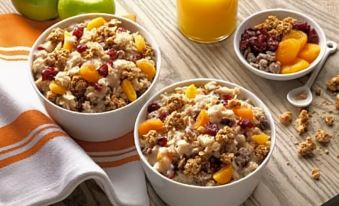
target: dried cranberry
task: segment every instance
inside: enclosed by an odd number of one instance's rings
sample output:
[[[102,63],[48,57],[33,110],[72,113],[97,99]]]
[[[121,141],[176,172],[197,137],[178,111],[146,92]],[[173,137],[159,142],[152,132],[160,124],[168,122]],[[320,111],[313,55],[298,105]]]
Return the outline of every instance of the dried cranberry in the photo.
[[[44,47],[40,46],[39,47],[38,45],[37,50],[41,51],[42,50],[46,50]]]
[[[209,159],[210,170],[213,172],[215,172],[220,168],[221,164],[221,161],[217,158],[213,156]]]
[[[157,143],[158,145],[163,147],[167,145],[167,138],[166,137],[162,137],[162,138],[157,139]]]
[[[98,70],[98,72],[101,76],[106,77],[108,74],[108,65],[106,64],[104,64],[100,66]]]
[[[122,27],[118,27],[116,31],[117,32],[126,32],[126,29]]]
[[[77,45],[76,50],[80,53],[84,52],[85,50],[86,52],[87,47],[88,49],[87,45],[82,44],[78,44],[80,45]]]
[[[218,125],[214,123],[209,122],[206,126],[206,133],[212,136],[215,136],[219,130]]]
[[[253,126],[252,122],[250,120],[246,119],[241,119],[238,124],[239,124],[241,128],[245,129],[248,128],[252,128]]]
[[[226,106],[229,100],[230,100],[234,97],[233,96],[226,94],[227,95],[222,95],[221,98],[221,103]]]
[[[192,112],[192,116],[194,120],[196,120],[200,112],[200,110],[195,110],[193,111]]]
[[[319,38],[317,33],[314,28],[313,28],[309,30],[308,35],[308,41],[309,43],[313,43],[318,44],[319,42]]]
[[[78,39],[82,37],[84,29],[84,27],[76,27],[73,32],[72,34],[78,38]]]
[[[298,21],[293,24],[293,29],[300,30],[306,33],[308,33],[310,29],[310,25],[306,22],[302,21]]]
[[[113,49],[108,50],[107,54],[109,55],[112,60],[115,60],[118,56],[117,51],[116,50],[112,48]]]
[[[89,84],[95,88],[95,90],[100,91],[102,90],[103,86],[96,82],[95,83],[91,83]]]
[[[223,118],[220,122],[221,124],[229,126],[233,126],[234,125],[234,121],[230,119],[226,118]]]
[[[159,104],[154,102],[155,103],[150,103],[152,104],[148,105],[147,109],[148,113],[150,113],[159,109],[160,107],[160,105]]]
[[[41,74],[42,76],[42,80],[52,80],[54,77],[58,72],[54,67],[49,67],[46,69],[42,70]]]
[[[159,113],[159,119],[163,121],[165,120],[168,115],[168,113],[164,111],[163,111]]]

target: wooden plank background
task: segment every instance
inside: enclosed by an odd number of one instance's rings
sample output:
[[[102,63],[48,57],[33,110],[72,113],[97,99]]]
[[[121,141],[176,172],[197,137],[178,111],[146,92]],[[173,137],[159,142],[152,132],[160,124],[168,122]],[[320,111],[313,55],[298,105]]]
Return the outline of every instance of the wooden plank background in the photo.
[[[320,205],[339,193],[339,160],[337,156],[339,149],[338,131],[339,127],[338,121],[339,117],[334,105],[335,95],[325,90],[325,81],[339,72],[339,52],[332,56],[327,62],[324,69],[319,76],[315,86],[322,89],[321,97],[316,97],[310,109],[312,116],[309,132],[300,138],[292,126],[286,127],[277,122],[278,115],[285,111],[292,111],[296,117],[298,109],[288,104],[285,96],[290,89],[300,86],[304,79],[285,82],[266,80],[254,75],[241,66],[234,53],[232,41],[233,36],[226,40],[217,44],[206,45],[194,43],[183,37],[176,27],[176,13],[175,0],[116,0],[118,14],[133,13],[137,15],[139,23],[146,27],[154,36],[160,45],[163,58],[160,82],[156,87],[160,88],[180,80],[201,77],[210,77],[228,80],[241,85],[251,90],[263,100],[271,110],[276,121],[277,135],[277,144],[262,181],[253,194],[244,204],[244,206],[254,206],[258,205],[269,206],[290,205],[294,206],[305,205]],[[286,8],[306,13],[317,21],[325,31],[327,38],[339,42],[339,0],[319,0],[315,1],[309,0],[239,0],[238,15],[238,24],[251,13],[270,8]],[[99,187],[92,180],[79,185],[69,197],[54,206],[75,205],[91,206],[96,205],[110,205],[109,201]],[[298,157],[295,143],[303,139],[308,135],[314,136],[314,133],[320,127],[333,134],[333,138],[328,147],[318,146],[315,157],[306,159]],[[336,119],[334,127],[330,128],[325,125],[321,117],[331,112]],[[148,189],[152,205],[164,205],[149,184]],[[0,0],[0,13],[15,11],[8,0]],[[319,181],[315,181],[309,176],[313,166],[321,169],[321,177]],[[327,149],[330,154],[324,154]]]

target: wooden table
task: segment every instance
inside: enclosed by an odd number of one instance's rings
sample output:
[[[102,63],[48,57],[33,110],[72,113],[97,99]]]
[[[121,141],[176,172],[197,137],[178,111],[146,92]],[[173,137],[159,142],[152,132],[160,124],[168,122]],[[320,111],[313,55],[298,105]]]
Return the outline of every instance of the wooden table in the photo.
[[[264,177],[252,196],[243,204],[247,206],[261,205],[265,206],[294,205],[320,205],[339,193],[339,144],[338,134],[339,122],[335,123],[334,127],[330,128],[325,125],[321,117],[330,112],[339,120],[338,111],[335,110],[334,102],[335,96],[326,90],[325,81],[339,72],[339,51],[328,60],[324,69],[319,76],[315,86],[322,89],[321,96],[317,97],[311,107],[312,117],[309,132],[302,137],[297,134],[293,126],[287,127],[283,126],[277,121],[278,115],[285,111],[291,111],[296,116],[299,110],[290,105],[285,98],[287,93],[291,89],[301,85],[302,80],[297,80],[285,82],[281,82],[266,80],[254,75],[241,66],[233,50],[232,36],[228,39],[217,44],[205,45],[192,42],[183,37],[176,27],[176,8],[174,0],[116,0],[118,15],[129,12],[137,15],[139,23],[146,27],[160,45],[162,54],[162,70],[159,84],[157,85],[159,89],[176,81],[199,77],[209,77],[223,79],[239,84],[249,89],[259,96],[271,110],[276,121],[277,137],[277,144],[272,157],[268,164]],[[329,39],[339,42],[339,0],[319,0],[315,1],[307,0],[269,0],[239,0],[238,23],[252,13],[269,8],[284,8],[296,10],[307,14],[313,18],[321,25]],[[109,201],[94,181],[89,181],[82,184],[65,200],[54,205],[58,206],[67,205],[110,205]],[[332,133],[334,137],[328,147],[318,147],[313,158],[306,159],[298,157],[295,143],[303,139],[308,135],[314,136],[315,131],[319,128],[323,128]],[[148,184],[149,193],[152,205],[164,205],[154,192]],[[320,181],[315,181],[309,176],[313,167],[320,167],[321,175]],[[2,12],[15,11],[8,0],[1,2],[4,6]],[[325,154],[327,150],[330,154]]]

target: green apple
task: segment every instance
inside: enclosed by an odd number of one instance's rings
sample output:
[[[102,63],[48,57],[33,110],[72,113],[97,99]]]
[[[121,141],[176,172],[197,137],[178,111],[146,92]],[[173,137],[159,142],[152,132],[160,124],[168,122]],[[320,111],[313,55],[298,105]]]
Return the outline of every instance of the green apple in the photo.
[[[59,0],[58,7],[59,16],[62,20],[63,19],[80,14],[87,13],[105,13],[114,14],[115,12],[115,7],[114,0]]]
[[[12,0],[12,3],[18,12],[27,17],[31,19],[40,21],[49,20],[57,17],[58,15],[57,7],[58,5],[58,0]]]

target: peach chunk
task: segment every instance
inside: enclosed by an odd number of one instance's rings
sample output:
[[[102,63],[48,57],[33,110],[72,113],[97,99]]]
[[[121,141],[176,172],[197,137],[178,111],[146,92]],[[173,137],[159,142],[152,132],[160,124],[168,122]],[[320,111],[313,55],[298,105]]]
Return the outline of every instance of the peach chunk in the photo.
[[[152,80],[156,73],[156,71],[155,67],[152,62],[147,59],[139,59],[141,60],[137,60],[136,63],[137,67],[141,69],[143,73],[145,73],[147,77],[148,80]]]
[[[139,135],[141,136],[146,134],[151,130],[159,131],[163,130],[164,126],[164,123],[159,119],[148,119],[140,124],[138,130]]]
[[[208,113],[207,111],[203,109],[204,110],[201,110],[194,125],[195,130],[196,129],[200,127],[203,127],[208,124],[209,120]]]
[[[226,166],[220,169],[220,170],[213,174],[213,179],[219,184],[225,184],[229,183],[232,179],[233,175],[233,169],[232,165],[227,165],[229,166]]]
[[[252,135],[252,140],[256,143],[262,145],[263,145],[267,144],[269,137],[269,136],[263,133],[255,135]]]
[[[276,59],[281,62],[282,65],[284,65],[292,63],[296,59],[300,49],[300,43],[298,40],[294,39],[290,38],[292,39],[287,39],[280,42],[278,48],[276,52]]]
[[[185,94],[187,98],[191,99],[195,98],[195,97],[197,93],[197,89],[195,85],[193,84],[192,84],[188,86],[185,91]]]
[[[97,82],[100,78],[100,76],[97,70],[96,69],[95,65],[91,64],[85,64],[81,66],[80,71],[80,76],[84,79],[89,82]]]
[[[146,46],[145,39],[139,34],[135,36],[134,39],[134,43],[136,48],[138,52],[141,52],[145,50]]]
[[[304,48],[299,52],[298,57],[305,60],[310,63],[312,63],[318,56],[320,52],[320,46],[317,44],[307,43]]]
[[[309,66],[309,64],[306,60],[298,58],[291,64],[289,65],[282,66],[281,73],[284,74],[288,74],[298,72],[305,69]]]
[[[308,40],[307,34],[299,30],[291,30],[291,31],[284,35],[282,40],[290,39],[294,39],[298,40],[300,44],[300,48],[303,48],[306,44]]]
[[[52,81],[51,83],[50,81],[49,88],[52,92],[56,94],[63,95],[66,91],[66,89],[62,86],[58,84],[54,81]]]
[[[69,51],[71,51],[73,48],[73,42],[71,41],[71,37],[72,37],[71,33],[70,33],[66,31],[64,33],[64,39],[63,48]]]
[[[97,28],[105,24],[106,22],[106,20],[102,17],[99,17],[95,18],[88,22],[87,27],[88,30],[90,30],[94,28]]]
[[[132,83],[128,79],[124,79],[126,80],[123,80],[121,85],[122,89],[126,95],[129,101],[133,102],[134,101],[137,99],[137,95]]]
[[[237,108],[233,109],[233,112],[238,116],[244,119],[253,120],[254,117],[253,112],[251,108],[243,107],[239,107],[241,108]]]

